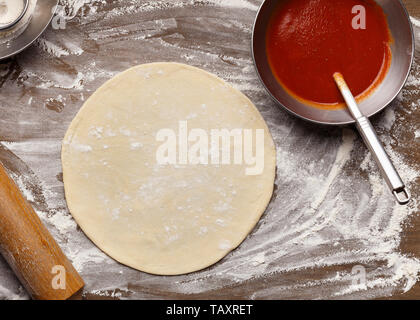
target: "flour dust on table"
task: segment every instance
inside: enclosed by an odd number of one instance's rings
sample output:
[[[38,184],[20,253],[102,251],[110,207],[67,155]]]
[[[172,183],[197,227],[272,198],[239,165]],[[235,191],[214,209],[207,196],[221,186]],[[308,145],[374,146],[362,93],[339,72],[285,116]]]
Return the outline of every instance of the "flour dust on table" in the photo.
[[[0,109],[0,158],[18,182],[45,223],[81,273],[87,284],[84,293],[86,297],[104,296],[114,298],[330,298],[381,298],[410,290],[417,282],[420,266],[418,258],[401,251],[403,232],[419,209],[420,140],[416,134],[419,129],[420,79],[420,57],[418,52],[408,83],[397,99],[373,121],[387,150],[413,195],[413,201],[407,208],[395,204],[368,151],[352,129],[324,128],[305,123],[288,115],[275,105],[262,87],[254,70],[250,50],[252,26],[260,0],[211,1],[67,1],[60,1],[68,18],[65,30],[48,30],[36,45],[0,67],[1,82]],[[246,94],[256,106],[267,123],[277,149],[277,174],[273,199],[255,229],[242,244],[214,266],[193,274],[170,277],[153,276],[121,265],[100,251],[77,226],[67,209],[64,195],[60,155],[61,143],[67,128],[88,97],[107,80],[134,65],[156,61],[174,61],[195,66],[216,74]],[[6,264],[0,259],[0,297],[25,299],[26,295]],[[352,268],[359,265],[366,269],[366,284],[353,286]],[[413,20],[417,44],[420,48],[420,27],[416,26],[417,18]]]

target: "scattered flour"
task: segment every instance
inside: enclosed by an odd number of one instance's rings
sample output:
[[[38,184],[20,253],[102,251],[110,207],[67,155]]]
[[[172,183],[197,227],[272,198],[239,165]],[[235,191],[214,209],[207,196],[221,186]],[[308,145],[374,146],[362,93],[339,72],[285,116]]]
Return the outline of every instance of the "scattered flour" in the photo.
[[[88,145],[82,144],[76,142],[72,142],[71,145],[71,147],[78,151],[82,152],[83,153],[91,152],[92,151],[92,147]]]
[[[413,24],[415,26],[420,28],[420,20],[413,17],[410,17]]]
[[[131,150],[137,150],[142,148],[143,146],[143,144],[139,142],[135,142],[131,143]]]
[[[68,51],[53,43],[43,38],[39,38],[36,42],[37,45],[43,50],[54,56],[60,58],[58,57],[66,56],[70,54],[69,51]]]
[[[226,240],[221,240],[223,241],[220,241],[219,245],[219,249],[222,250],[227,250],[232,248],[232,243],[231,245],[230,241]]]
[[[243,8],[249,9],[253,11],[256,11],[258,8],[259,7],[251,3],[251,1],[243,0],[231,0],[227,1],[221,0],[207,0],[208,3],[212,3],[219,6],[224,7]]]
[[[125,0],[102,13],[101,7],[109,5],[106,1],[80,0],[61,0],[59,11],[70,21],[75,18],[92,37],[85,36],[86,43],[80,43],[79,33],[73,36],[69,29],[46,35],[37,42],[38,49],[45,52],[52,69],[39,68],[30,61],[20,61],[24,67],[18,79],[23,86],[45,92],[45,101],[53,96],[67,102],[62,113],[55,113],[48,109],[41,116],[34,114],[32,119],[26,119],[37,102],[25,98],[18,129],[14,117],[1,117],[0,133],[22,131],[22,141],[4,142],[0,145],[24,161],[30,168],[22,169],[13,177],[28,200],[37,204],[39,196],[27,182],[39,181],[46,206],[36,210],[87,282],[85,292],[109,297],[156,298],[178,294],[203,297],[223,288],[239,287],[262,278],[270,285],[242,294],[255,299],[296,297],[300,294],[312,298],[368,298],[381,297],[410,290],[418,280],[420,260],[400,252],[401,234],[408,217],[420,210],[417,198],[407,208],[396,205],[377,169],[376,165],[353,129],[315,132],[297,120],[279,111],[261,87],[253,69],[248,45],[252,24],[259,2],[242,0],[224,1],[217,0],[191,1],[184,0],[162,1],[143,1]],[[222,261],[207,270],[180,277],[158,277],[138,272],[120,265],[97,249],[77,227],[67,210],[60,177],[60,143],[66,127],[87,97],[104,81],[135,63],[153,61],[158,51],[159,58],[189,63],[216,73],[250,95],[267,120],[278,148],[277,192],[258,226],[243,244]],[[403,91],[394,105],[381,115],[378,127],[385,132],[381,139],[403,178],[413,189],[420,175],[418,166],[407,161],[390,142],[389,131],[396,135],[408,133],[396,130],[403,116],[400,106],[404,102],[407,114],[415,112],[420,104],[412,98],[420,83],[420,68],[416,63],[406,85],[411,88]],[[190,27],[202,30],[201,17],[175,19],[169,14],[181,8],[186,10],[195,3],[211,16],[212,7],[238,9],[238,17],[211,17],[209,21],[217,26],[217,37],[211,38],[208,43],[191,40],[185,29]],[[0,276],[0,298],[26,298],[25,292],[18,289],[19,285],[9,286]],[[367,266],[367,283],[363,286],[353,286],[351,270],[354,265]],[[233,27],[243,40],[233,41],[227,57],[224,39]],[[25,141],[25,131],[32,122],[34,127],[44,127],[41,133],[32,128],[38,135],[37,141]],[[90,135],[98,140],[103,135],[113,136],[117,134],[106,128],[91,128]],[[160,17],[163,10],[167,18],[133,25],[133,17]],[[114,66],[109,52],[123,53]],[[8,115],[7,101],[1,100],[0,111]],[[91,147],[74,145],[80,152],[92,152]],[[413,24],[419,37],[420,20],[412,18]],[[104,28],[101,20],[112,21],[113,29]],[[160,192],[161,186],[152,184],[146,188]],[[323,267],[321,275],[316,276],[309,272]],[[332,266],[340,266],[340,272],[327,272]],[[230,248],[231,244],[220,241],[220,248]],[[413,128],[415,139],[420,138],[420,131]],[[209,232],[206,227],[198,228],[197,233]],[[130,147],[135,150],[142,147],[133,142]],[[18,91],[14,103],[22,98]],[[197,110],[204,110],[209,106],[201,105]],[[0,275],[6,272],[0,263]],[[129,51],[136,51],[135,56],[130,56]],[[61,35],[68,37],[62,42]]]
[[[22,300],[26,295],[21,289],[19,293],[16,293],[4,287],[0,284],[0,301],[2,298],[6,298],[9,300]]]

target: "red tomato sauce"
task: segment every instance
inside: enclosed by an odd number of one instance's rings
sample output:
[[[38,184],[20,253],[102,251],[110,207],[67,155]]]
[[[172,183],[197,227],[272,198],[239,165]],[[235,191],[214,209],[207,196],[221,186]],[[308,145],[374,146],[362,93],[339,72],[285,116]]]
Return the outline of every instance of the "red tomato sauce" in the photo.
[[[342,107],[344,101],[333,79],[333,73],[338,72],[343,74],[354,96],[361,100],[372,92],[384,79],[388,71],[392,58],[390,47],[391,37],[386,18],[382,8],[372,0],[282,0],[274,12],[269,24],[266,41],[266,50],[271,69],[276,78],[289,93],[313,106],[328,108]],[[351,12],[355,5],[363,5],[366,10],[366,29],[354,29],[352,23],[357,14]]]

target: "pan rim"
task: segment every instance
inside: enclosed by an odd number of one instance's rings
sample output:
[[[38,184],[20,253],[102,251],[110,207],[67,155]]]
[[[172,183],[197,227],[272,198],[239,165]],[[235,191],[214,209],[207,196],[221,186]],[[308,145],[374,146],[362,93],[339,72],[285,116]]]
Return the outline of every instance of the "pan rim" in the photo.
[[[25,50],[29,47],[43,34],[50,24],[57,10],[57,8],[59,0],[52,0],[54,4],[55,3],[53,7],[52,6],[51,14],[47,22],[43,27],[39,29],[36,35],[29,41],[28,41],[18,49],[9,52],[2,55],[0,55],[0,62],[7,59],[12,57],[20,53]],[[27,30],[25,30],[17,38],[12,40],[13,41],[14,41],[24,34]],[[33,22],[31,20],[29,24],[26,28],[27,29],[28,29]],[[39,3],[37,1],[35,9],[37,9]]]
[[[335,122],[317,120],[305,117],[292,110],[279,101],[269,89],[266,84],[260,72],[255,56],[254,43],[255,45],[255,31],[262,9],[267,2],[272,0],[264,0],[258,8],[256,16],[254,20],[252,31],[251,46],[251,51],[253,63],[255,68],[257,72],[258,77],[263,86],[270,96],[274,101],[278,105],[291,114],[299,118],[309,122],[322,125],[333,126],[342,126],[356,123],[355,120]],[[377,110],[366,115],[369,118],[377,114],[382,111],[392,103],[397,97],[405,86],[410,75],[412,68],[414,60],[415,50],[415,39],[413,26],[411,21],[410,16],[405,6],[402,2],[402,0],[397,0],[399,4],[402,8],[409,25],[411,36],[411,40],[410,63],[403,81],[394,95],[384,103]]]

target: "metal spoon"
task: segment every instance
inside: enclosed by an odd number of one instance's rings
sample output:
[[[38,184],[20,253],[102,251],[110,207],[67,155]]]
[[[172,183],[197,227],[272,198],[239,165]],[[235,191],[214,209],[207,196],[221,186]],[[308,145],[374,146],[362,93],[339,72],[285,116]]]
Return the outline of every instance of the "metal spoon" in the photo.
[[[403,205],[408,203],[410,199],[410,195],[406,187],[397,171],[391,161],[379,139],[371,123],[367,117],[363,115],[358,106],[356,101],[344,79],[343,75],[337,72],[333,76],[336,83],[345,101],[352,116],[356,122],[357,128],[369,150],[370,150],[373,155],[375,160],[381,171],[384,178],[399,204]]]

